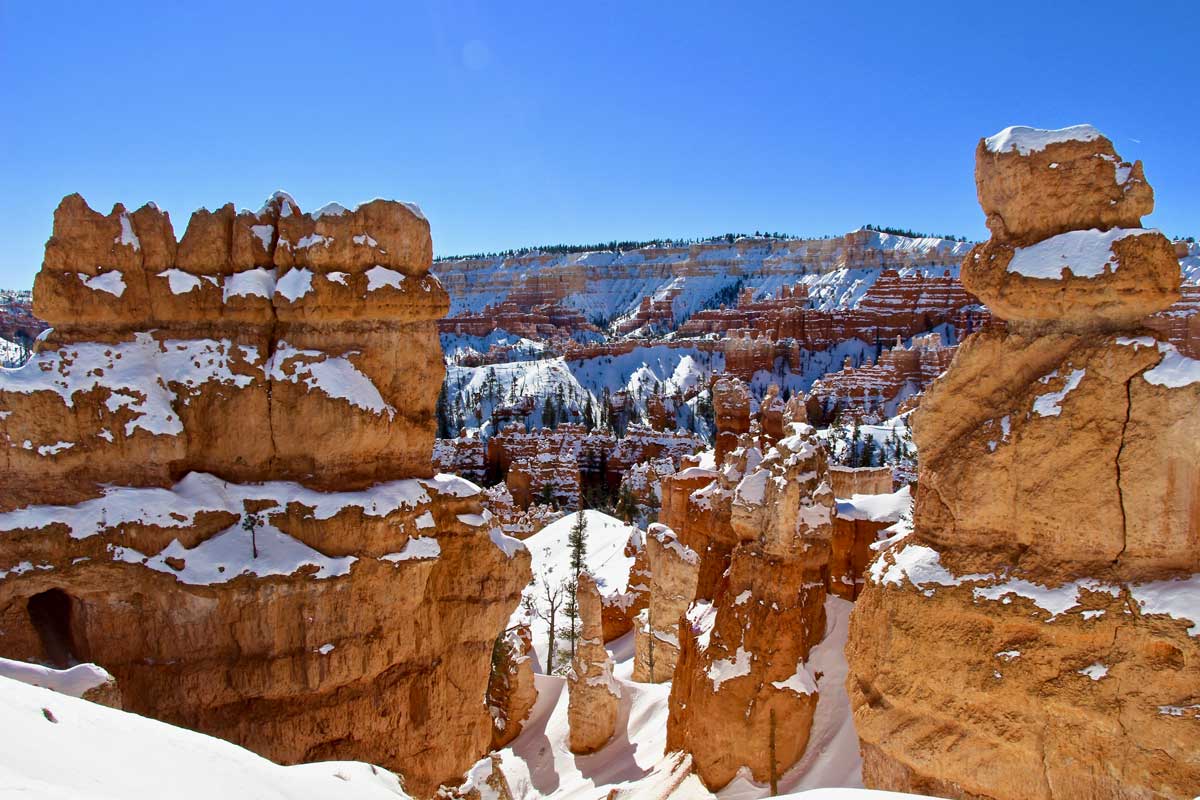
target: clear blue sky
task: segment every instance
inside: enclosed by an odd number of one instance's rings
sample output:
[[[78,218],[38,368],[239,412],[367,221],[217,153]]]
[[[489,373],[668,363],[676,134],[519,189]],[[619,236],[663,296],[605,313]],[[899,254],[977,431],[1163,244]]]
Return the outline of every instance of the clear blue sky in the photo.
[[[1108,134],[1124,157],[1144,159],[1160,208],[1147,222],[1175,235],[1200,234],[1200,61],[1195,44],[1200,2],[829,3],[381,2],[100,3],[0,0],[0,287],[28,286],[40,262],[54,207],[64,194],[79,190],[95,209],[153,201],[170,211],[179,236],[193,208],[230,202],[254,209],[275,188],[286,188],[308,210],[333,199],[348,204],[377,196],[417,201],[430,217],[438,255],[532,244],[694,235],[761,229],[813,235],[843,232],[866,222],[985,237],[972,180],[975,141],[1011,123],[1053,127],[1089,121]]]

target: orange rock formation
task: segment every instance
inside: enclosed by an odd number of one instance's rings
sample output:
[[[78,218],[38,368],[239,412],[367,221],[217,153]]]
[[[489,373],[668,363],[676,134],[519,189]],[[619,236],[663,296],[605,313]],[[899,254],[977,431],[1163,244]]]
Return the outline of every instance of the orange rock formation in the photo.
[[[1200,365],[1138,327],[1137,320],[1172,303],[1180,277],[1175,257],[1162,235],[1138,227],[1153,200],[1139,164],[1121,163],[1108,140],[1087,125],[1061,131],[1010,129],[979,143],[976,184],[994,238],[966,258],[965,285],[1010,325],[977,333],[962,344],[949,371],[928,392],[914,423],[921,459],[914,532],[875,560],[851,621],[848,682],[868,786],[954,798],[1190,798],[1200,791],[1200,740],[1195,731],[1200,682],[1198,504],[1200,480]]]
[[[446,293],[430,275],[429,225],[415,208],[379,199],[351,210],[334,205],[303,215],[288,195],[277,194],[258,212],[198,211],[177,243],[169,217],[152,205],[100,215],[74,194],[60,204],[35,288],[35,311],[55,327],[25,367],[0,375],[0,429],[4,462],[0,484],[0,655],[43,661],[93,660],[117,677],[127,709],[229,739],[281,762],[360,759],[398,769],[418,796],[459,775],[491,744],[491,724],[483,702],[493,644],[530,577],[528,553],[492,527],[476,486],[455,478],[433,476],[434,405],[442,372],[435,322],[447,309]]]

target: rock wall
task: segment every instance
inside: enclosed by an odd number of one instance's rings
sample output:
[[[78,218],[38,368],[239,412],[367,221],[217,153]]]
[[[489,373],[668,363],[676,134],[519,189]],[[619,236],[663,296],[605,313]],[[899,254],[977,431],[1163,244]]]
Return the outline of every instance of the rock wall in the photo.
[[[961,345],[949,372],[931,387],[913,422],[921,458],[914,531],[876,559],[851,620],[848,683],[869,787],[961,798],[1186,798],[1200,791],[1200,737],[1196,737],[1200,679],[1200,577],[1200,365],[1138,327],[1138,320],[1176,301],[1179,267],[1165,236],[1140,228],[1139,217],[1153,207],[1140,163],[1121,162],[1107,139],[1087,125],[1061,131],[1010,128],[978,144],[976,181],[993,238],[966,257],[963,282],[1009,325],[976,333]]]
[[[24,368],[0,374],[0,442],[0,655],[54,663],[90,659],[117,677],[126,709],[225,738],[282,762],[354,758],[402,771],[412,793],[426,795],[470,766],[490,744],[491,724],[483,702],[492,647],[530,576],[528,552],[494,528],[477,487],[463,480],[433,477],[434,404],[443,373],[435,325],[448,306],[445,292],[427,272],[431,250],[427,223],[416,208],[379,199],[350,210],[332,204],[310,215],[278,193],[259,212],[197,211],[177,243],[169,217],[152,205],[101,215],[74,194],[60,204],[33,297],[37,314],[55,326]]]
[[[695,596],[700,559],[696,553],[681,542],[670,528],[657,523],[650,526],[644,541],[650,573],[650,592],[646,609],[635,618],[635,659],[633,677],[635,681],[656,683],[671,680],[678,658],[681,620]]]

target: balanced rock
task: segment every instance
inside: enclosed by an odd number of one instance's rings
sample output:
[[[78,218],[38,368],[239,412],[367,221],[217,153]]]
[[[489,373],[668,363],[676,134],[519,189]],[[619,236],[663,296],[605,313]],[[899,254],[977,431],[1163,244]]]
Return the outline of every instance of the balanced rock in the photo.
[[[428,224],[405,204],[377,201],[333,218],[304,216],[290,197],[278,193],[258,212],[198,211],[178,244],[167,215],[153,206],[101,216],[75,194],[61,202],[33,297],[38,313],[53,325],[25,366],[0,373],[0,435],[5,443],[0,481],[0,656],[59,665],[92,660],[116,677],[126,709],[228,739],[283,763],[351,758],[386,765],[404,774],[409,791],[422,796],[462,774],[491,745],[491,721],[484,701],[493,646],[530,576],[528,552],[494,526],[477,486],[433,471],[434,407],[444,371],[435,327],[449,300],[429,270]],[[294,227],[333,241],[280,244]],[[345,262],[297,258],[308,247],[327,248]]]
[[[1200,497],[1200,365],[1131,322],[1145,309],[1143,297],[1110,292],[1104,305],[1090,305],[1105,323],[1091,328],[1080,310],[1062,307],[1060,281],[1041,279],[1029,283],[1027,308],[1036,310],[1039,326],[983,330],[963,342],[948,373],[934,383],[915,415],[914,428],[921,461],[913,533],[893,540],[872,566],[850,622],[848,687],[861,743],[864,781],[869,787],[955,798],[1190,798],[1200,792],[1200,739],[1194,730],[1200,680],[1200,577]],[[1081,210],[1070,224],[1095,225],[1093,195],[1081,189]],[[1033,267],[1056,267],[1061,251],[1034,246]],[[1119,276],[1139,247],[1120,250],[1121,266],[1106,277]]]
[[[1120,162],[1110,141],[1089,126],[1076,126],[1055,132],[1012,127],[978,143],[976,181],[981,205],[987,215],[993,239],[976,246],[964,259],[961,274],[964,287],[985,302],[994,315],[1011,322],[1040,325],[1050,321],[1058,328],[1095,329],[1127,327],[1179,300],[1179,269],[1172,243],[1159,232],[1142,229],[1140,217],[1153,211],[1153,194],[1139,163]]]
[[[604,746],[613,736],[619,711],[620,688],[613,676],[613,660],[604,645],[601,615],[601,595],[594,579],[584,571],[577,580],[576,599],[581,626],[574,659],[567,677],[568,691],[568,719],[571,753],[582,754],[594,752]]]

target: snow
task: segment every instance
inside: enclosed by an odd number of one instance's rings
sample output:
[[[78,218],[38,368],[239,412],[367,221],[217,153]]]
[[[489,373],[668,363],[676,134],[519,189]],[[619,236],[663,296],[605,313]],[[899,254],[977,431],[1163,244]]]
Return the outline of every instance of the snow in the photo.
[[[722,684],[729,680],[750,675],[751,669],[751,654],[740,646],[732,658],[714,660],[707,671],[707,676],[712,683],[714,690],[719,691]]]
[[[185,294],[201,286],[200,278],[196,276],[179,269],[171,268],[159,273],[158,276],[167,278],[170,291],[175,295]]]
[[[60,441],[52,445],[43,445],[38,447],[37,451],[40,456],[54,455],[58,453],[74,447],[76,443]]]
[[[307,249],[316,246],[328,247],[334,238],[319,234],[314,232],[301,238],[296,244],[296,249]]]
[[[307,294],[312,288],[313,271],[303,268],[292,268],[278,280],[274,291],[285,298],[290,302],[294,302]]]
[[[340,492],[320,492],[292,482],[276,481],[257,484],[229,483],[209,474],[191,472],[171,488],[106,487],[101,496],[70,506],[34,505],[0,513],[0,531],[39,529],[55,523],[66,526],[72,538],[83,539],[117,527],[132,524],[165,528],[184,528],[194,526],[197,515],[207,512],[220,511],[241,515],[247,502],[270,500],[278,509],[294,503],[310,508],[314,519],[323,520],[332,518],[347,508],[358,508],[366,516],[385,517],[400,509],[414,509],[431,501],[427,489],[440,490],[435,481],[410,479],[381,483],[363,490]],[[274,513],[274,507],[258,513],[264,517]]]
[[[314,651],[322,655],[327,655],[335,649],[335,645],[331,643],[326,643],[321,646]]]
[[[231,743],[143,717],[0,677],[0,751],[0,788],[21,797],[84,800],[148,800],[167,796],[175,800],[194,800],[270,798],[274,800],[379,800],[406,796],[397,777],[391,772],[359,762],[328,762],[282,767]]]
[[[895,561],[889,565],[883,556],[878,558],[870,565],[869,571],[872,582],[884,585],[900,585],[903,579],[907,579],[920,590],[927,584],[936,584],[944,586],[958,586],[969,580],[981,578],[986,576],[970,576],[956,577],[940,564],[940,555],[933,549],[923,545],[908,544],[892,552]]]
[[[264,250],[269,252],[272,238],[274,233],[274,226],[269,224],[250,225],[251,232],[261,241]]]
[[[396,564],[403,561],[417,559],[434,559],[439,557],[441,553],[440,545],[436,539],[431,537],[414,537],[407,542],[401,551],[380,556],[380,559]],[[421,527],[419,519],[417,527]],[[430,512],[425,512],[426,516]]]
[[[348,209],[336,202],[331,202],[322,206],[310,214],[313,219],[318,219],[324,216],[340,216],[348,213]]]
[[[837,516],[844,519],[865,520],[876,522],[896,522],[912,508],[913,500],[910,487],[906,485],[897,491],[889,494],[866,495],[862,494],[853,494],[850,499],[837,500]]]
[[[503,533],[499,527],[494,527],[489,530],[489,536],[494,545],[500,549],[506,557],[510,559],[515,556],[517,552],[527,548],[526,544],[520,540]]]
[[[1119,266],[1119,261],[1111,248],[1115,242],[1131,236],[1158,235],[1158,231],[1151,229],[1127,229],[1115,228],[1107,231],[1096,229],[1071,231],[1054,236],[1027,247],[1016,248],[1007,268],[1008,272],[1020,274],[1032,278],[1052,280],[1061,280],[1063,268],[1076,277],[1093,278],[1104,274],[1107,268],[1114,272]]]
[[[150,333],[134,333],[134,341],[109,344],[86,342],[67,345],[55,350],[42,350],[19,368],[0,369],[0,390],[24,393],[49,391],[57,393],[67,407],[73,407],[75,395],[103,387],[111,393],[105,403],[109,411],[128,409],[134,416],[125,423],[126,436],[141,428],[151,434],[176,435],[184,430],[172,406],[211,381],[243,387],[253,381],[252,376],[233,372],[233,345],[227,340],[155,340]],[[246,347],[256,356],[258,351]]]
[[[147,556],[132,548],[119,546],[110,547],[114,560],[143,565],[150,569],[172,575],[181,583],[192,585],[217,585],[244,575],[259,577],[292,575],[302,567],[316,567],[309,576],[315,580],[348,575],[351,565],[357,560],[355,556],[329,557],[267,523],[256,529],[253,539],[258,555],[253,555],[251,534],[238,523],[188,549],[175,539],[157,555]],[[184,560],[183,568],[177,569],[167,562],[167,558]]]
[[[721,798],[725,800],[749,800],[768,796],[769,788],[739,777],[715,795],[707,791],[691,771],[688,756],[666,752],[666,728],[670,683],[649,684],[630,681],[634,651],[632,633],[607,644],[615,663],[614,678],[621,691],[615,737],[596,753],[579,757],[569,751],[568,694],[563,677],[535,675],[538,698],[518,738],[498,752],[515,800],[542,798],[601,798],[616,790],[621,797]],[[831,597],[826,599],[827,631],[825,639],[812,649],[808,663],[797,668],[822,677],[814,682],[818,699],[808,746],[800,761],[779,778],[780,796],[813,800],[862,800],[906,797],[862,789],[860,753],[845,685],[848,670],[844,656],[851,602]],[[800,685],[806,680],[801,677],[778,683]]]
[[[1019,650],[1009,650],[1005,651],[996,652],[995,657],[1007,662],[1020,657],[1021,654]]]
[[[1077,671],[1078,673],[1087,677],[1094,681],[1098,681],[1108,675],[1108,667],[1098,662],[1097,662]]]
[[[797,664],[796,672],[785,681],[776,681],[771,684],[776,688],[789,690],[799,694],[810,695],[817,692],[817,684],[803,660]]]
[[[1189,577],[1170,580],[1164,580],[1129,586],[1131,593],[1138,604],[1142,614],[1164,614],[1176,619],[1184,620],[1191,623],[1188,633],[1192,636],[1200,636],[1200,573]]]
[[[624,550],[631,536],[642,535],[638,529],[599,511],[589,509],[584,511],[586,526],[586,543],[585,568],[595,580],[602,595],[614,595],[627,590],[630,570],[635,558],[625,555]],[[552,586],[571,577],[569,537],[577,518],[576,514],[568,514],[546,526],[523,542],[530,552],[533,581],[526,591],[526,595],[533,596],[540,581],[549,581]],[[536,657],[535,670],[542,672],[547,661],[548,651],[547,644],[548,624],[536,616],[531,622],[534,650]],[[519,607],[514,614],[513,624],[523,613]]]
[[[653,523],[648,528],[647,535],[653,537],[666,549],[671,551],[684,562],[691,564],[699,564],[699,557],[697,553],[678,539],[676,534],[671,528],[659,523]]]
[[[296,348],[280,339],[273,355],[268,373],[272,380],[294,383],[303,382],[310,390],[315,389],[332,398],[345,400],[354,406],[379,415],[386,414],[389,420],[394,418],[396,409],[385,401],[373,381],[350,361],[351,356],[358,355],[358,351],[350,351],[340,356],[333,356],[318,350],[304,350]]]
[[[234,273],[225,277],[223,298],[226,303],[232,297],[248,296],[271,297],[275,288],[276,274],[273,268],[263,267]]]
[[[766,469],[753,471],[742,479],[735,488],[734,495],[734,501],[750,506],[761,505],[764,501],[765,491],[770,472]]]
[[[1063,389],[1038,396],[1033,403],[1033,412],[1042,417],[1053,416],[1059,416],[1062,410],[1060,405],[1066,396],[1078,386],[1087,371],[1085,369],[1073,370],[1067,378]],[[1058,373],[1053,373],[1052,375],[1044,377],[1041,381],[1046,382]]]
[[[349,273],[337,271],[325,273],[325,278],[330,281],[342,285],[347,285],[347,278],[349,277]]]
[[[368,291],[374,291],[389,286],[402,291],[405,278],[403,273],[381,266],[377,265],[366,271],[366,275],[368,280]]]
[[[132,227],[131,220],[128,213],[122,213],[120,217],[120,232],[114,243],[132,247],[136,251],[140,251],[140,242]]]
[[[83,284],[93,291],[102,291],[121,298],[125,290],[126,286],[121,272],[116,269],[93,276],[89,276],[84,273],[76,273]]]
[[[1016,152],[1024,156],[1043,150],[1052,144],[1074,141],[1087,142],[1099,138],[1103,135],[1091,125],[1083,124],[1059,129],[1047,130],[1024,126],[1011,126],[984,140],[987,151],[995,153]]]
[[[114,680],[112,675],[97,665],[89,663],[78,664],[66,669],[56,669],[40,665],[0,657],[0,678],[6,678],[29,685],[41,687],[72,697],[81,697],[87,692]]]
[[[1163,355],[1159,363],[1153,368],[1143,373],[1143,378],[1149,383],[1170,388],[1181,388],[1200,381],[1200,361],[1183,356],[1174,346],[1165,343],[1159,345]]]
[[[354,244],[362,246],[376,247],[379,242],[369,235],[364,233],[353,236],[352,240]]]

